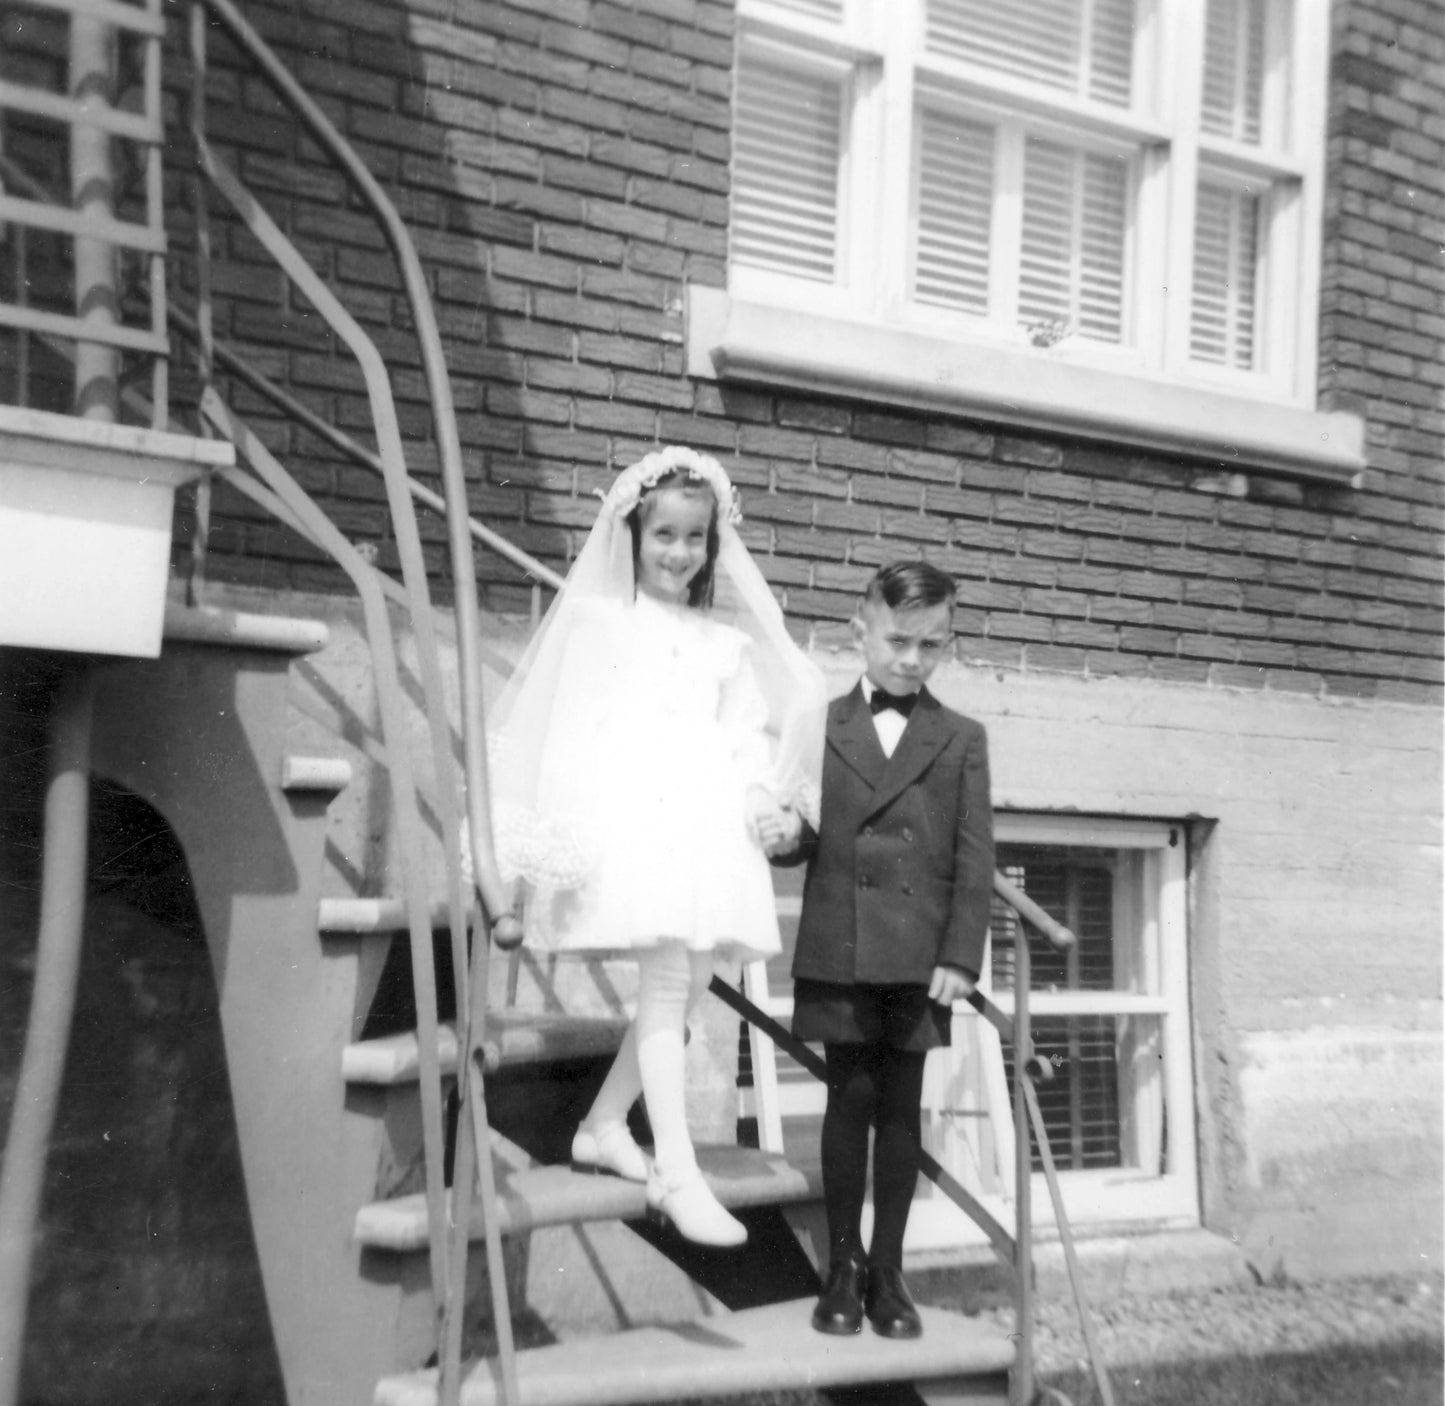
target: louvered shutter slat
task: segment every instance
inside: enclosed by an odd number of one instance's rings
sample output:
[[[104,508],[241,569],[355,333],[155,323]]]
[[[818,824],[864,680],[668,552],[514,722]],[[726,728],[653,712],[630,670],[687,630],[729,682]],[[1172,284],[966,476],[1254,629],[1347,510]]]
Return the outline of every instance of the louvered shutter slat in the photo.
[[[1119,342],[1123,336],[1124,242],[1127,214],[1127,172],[1119,161],[1032,138],[1026,143],[1019,319],[1024,324],[1064,322],[1081,335],[1100,341]]]
[[[1206,18],[1204,67],[1200,119],[1203,131],[1252,144],[1260,143],[1263,103],[1264,47],[1264,0],[1209,0]]]
[[[1001,4],[994,0],[928,0],[924,43],[930,52],[961,60],[1007,76],[1021,78],[1118,106],[1131,105],[1135,0],[1096,0],[1087,8],[1082,0],[1016,0]]]
[[[1130,106],[1132,99],[1133,42],[1135,25],[1134,0],[1095,0],[1090,46],[1089,95],[1098,101],[1122,107]]]
[[[773,0],[782,8],[822,20],[841,23],[843,16],[843,0]]]
[[[836,81],[744,55],[739,70],[734,148],[731,235],[731,257],[735,262],[821,281],[836,278],[841,106],[841,87]]]
[[[1191,357],[1200,361],[1247,370],[1254,366],[1255,306],[1254,288],[1257,263],[1258,200],[1241,192],[1201,184],[1197,195],[1190,337]]]
[[[993,129],[985,125],[925,112],[920,118],[919,191],[914,296],[918,301],[981,315],[988,309],[989,246],[993,189]]]

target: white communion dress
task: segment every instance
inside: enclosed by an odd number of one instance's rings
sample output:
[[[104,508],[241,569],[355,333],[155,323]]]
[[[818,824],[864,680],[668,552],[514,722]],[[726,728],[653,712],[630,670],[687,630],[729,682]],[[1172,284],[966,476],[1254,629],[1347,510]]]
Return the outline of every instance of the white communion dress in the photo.
[[[570,639],[552,698],[537,778],[535,817],[498,815],[498,845],[504,868],[532,875],[525,887],[524,920],[530,942],[554,950],[625,951],[671,941],[744,959],[769,956],[781,950],[769,864],[745,819],[745,793],[752,783],[766,785],[772,769],[769,709],[749,658],[755,646],[747,634],[691,607],[666,605],[640,593],[634,601],[590,599]],[[508,864],[508,850],[531,848],[527,862]]]

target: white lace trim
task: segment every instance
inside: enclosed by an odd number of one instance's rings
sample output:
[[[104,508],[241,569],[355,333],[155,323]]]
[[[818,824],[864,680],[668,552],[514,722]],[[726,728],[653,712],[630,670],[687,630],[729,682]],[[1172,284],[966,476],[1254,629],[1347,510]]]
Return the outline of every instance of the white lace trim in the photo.
[[[604,508],[621,520],[635,508],[643,492],[669,473],[682,470],[692,479],[706,482],[712,490],[718,504],[720,524],[737,525],[742,519],[737,492],[719,461],[685,446],[670,446],[646,456],[623,472],[603,496]]]

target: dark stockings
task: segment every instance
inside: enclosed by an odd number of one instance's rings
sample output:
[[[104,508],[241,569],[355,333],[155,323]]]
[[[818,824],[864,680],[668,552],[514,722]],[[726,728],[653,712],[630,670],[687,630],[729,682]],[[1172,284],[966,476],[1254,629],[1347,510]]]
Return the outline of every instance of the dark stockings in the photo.
[[[862,1251],[861,1218],[867,1187],[869,1130],[874,1127],[873,1178],[874,1223],[869,1259],[874,1266],[901,1268],[904,1233],[917,1179],[917,1159],[921,1136],[921,1101],[925,1055],[871,1044],[826,1044],[828,1095],[821,1140],[823,1186],[831,1254],[835,1261]]]

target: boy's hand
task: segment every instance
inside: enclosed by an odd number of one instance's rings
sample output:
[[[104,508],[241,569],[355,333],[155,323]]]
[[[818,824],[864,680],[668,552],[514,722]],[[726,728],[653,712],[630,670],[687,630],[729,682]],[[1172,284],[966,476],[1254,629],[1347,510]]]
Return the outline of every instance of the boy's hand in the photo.
[[[745,801],[745,817],[749,828],[766,854],[771,855],[789,847],[788,836],[791,828],[795,841],[798,827],[795,816],[790,823],[788,814],[765,788],[755,785],[748,788]]]
[[[933,969],[928,995],[930,1000],[950,1007],[958,1000],[966,998],[974,992],[977,984],[968,974],[958,968],[940,965]]]
[[[779,808],[781,824],[776,842],[763,847],[769,856],[788,853],[797,847],[802,835],[802,818],[798,811],[791,806],[786,805]]]

